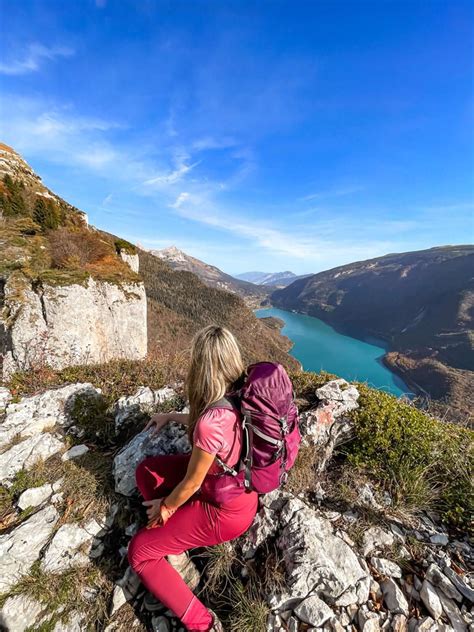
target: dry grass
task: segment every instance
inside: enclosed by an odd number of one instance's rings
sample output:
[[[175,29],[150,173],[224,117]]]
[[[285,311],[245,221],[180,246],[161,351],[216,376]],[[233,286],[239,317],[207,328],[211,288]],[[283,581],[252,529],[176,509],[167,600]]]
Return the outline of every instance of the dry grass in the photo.
[[[240,581],[236,581],[230,585],[230,589],[226,596],[227,597],[230,613],[226,621],[229,632],[266,632],[266,627],[268,616],[270,612],[269,606],[262,597],[260,593],[259,583],[257,579],[252,578],[244,584]]]
[[[202,557],[205,561],[206,565],[205,574],[206,572],[206,581],[203,589],[209,593],[214,595],[222,591],[228,584],[235,580],[233,569],[238,559],[236,552],[231,544],[225,542],[212,547],[206,547]]]
[[[317,460],[317,452],[314,446],[301,446],[295,463],[289,474],[288,480],[285,487],[288,491],[296,495],[311,492],[315,487],[318,478],[316,470]]]
[[[108,403],[111,403],[124,395],[129,395],[135,392],[139,386],[146,385],[153,389],[157,389],[184,378],[183,364],[184,360],[183,354],[176,353],[167,354],[162,352],[150,355],[145,360],[114,360],[106,363],[74,366],[59,370],[53,369],[44,364],[28,371],[18,372],[13,375],[7,385],[15,396],[22,396],[34,394],[45,390],[77,382],[89,382],[101,390]]]
[[[9,592],[0,597],[1,606],[9,596],[25,594],[45,605],[44,613],[51,616],[43,623],[43,628],[34,627],[35,631],[41,630],[45,632],[51,631],[59,620],[65,622],[70,614],[78,610],[85,614],[87,629],[96,629],[97,624],[107,617],[108,606],[113,585],[97,567],[90,566],[85,568],[73,569],[61,574],[47,573],[41,570],[40,561],[33,565],[28,574],[23,577]],[[92,598],[87,599],[84,593],[86,589]]]
[[[111,246],[96,233],[88,229],[76,230],[72,230],[65,228],[60,228],[57,230],[53,231],[48,234],[52,264],[56,268],[82,268],[89,264],[96,262],[110,254]]]

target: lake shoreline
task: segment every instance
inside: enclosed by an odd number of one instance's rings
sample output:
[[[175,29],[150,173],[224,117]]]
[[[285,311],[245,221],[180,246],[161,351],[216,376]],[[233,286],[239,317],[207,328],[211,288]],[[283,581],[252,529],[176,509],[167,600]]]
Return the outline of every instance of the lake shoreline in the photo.
[[[294,310],[286,310],[272,305],[261,307],[253,312],[258,312],[263,315],[256,317],[276,319],[280,321],[284,319],[274,315],[264,316],[262,312],[266,311],[277,310],[289,314],[293,314],[313,319],[322,323],[341,336],[354,340],[373,347],[378,347],[381,351],[380,355],[372,358],[375,363],[387,371],[391,376],[394,385],[399,392],[396,396],[405,396],[412,397],[419,393],[418,388],[414,393],[413,388],[417,386],[412,382],[405,381],[400,373],[393,368],[386,360],[387,355],[391,350],[390,341],[385,338],[371,334],[367,335],[348,327],[337,326],[322,318],[317,317],[307,313]],[[294,349],[295,342],[288,333],[283,334],[293,342],[290,352]],[[304,365],[302,361],[292,353],[293,357],[299,361],[304,371]],[[289,326],[286,320],[282,327]],[[308,368],[307,370],[317,370]],[[323,369],[335,373],[328,369]]]

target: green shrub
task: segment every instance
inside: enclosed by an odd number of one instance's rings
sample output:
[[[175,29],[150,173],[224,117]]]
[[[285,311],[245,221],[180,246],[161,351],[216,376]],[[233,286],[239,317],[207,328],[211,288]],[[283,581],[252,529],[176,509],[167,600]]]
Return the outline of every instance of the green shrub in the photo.
[[[473,462],[473,432],[465,428],[433,419],[410,404],[399,400],[394,396],[359,384],[360,397],[358,409],[354,413],[356,439],[346,448],[350,463],[367,471],[372,477],[386,485],[394,496],[397,504],[410,509],[431,508],[439,510],[446,520],[461,527],[468,525],[473,508],[471,475]]]
[[[114,241],[115,248],[118,255],[122,251],[128,254],[137,254],[137,247],[132,244],[124,239],[120,238],[116,238]]]
[[[50,199],[46,199],[42,196],[38,196],[33,211],[33,220],[45,230],[49,229],[54,230],[58,228],[60,224],[61,215],[60,210],[56,203]]]

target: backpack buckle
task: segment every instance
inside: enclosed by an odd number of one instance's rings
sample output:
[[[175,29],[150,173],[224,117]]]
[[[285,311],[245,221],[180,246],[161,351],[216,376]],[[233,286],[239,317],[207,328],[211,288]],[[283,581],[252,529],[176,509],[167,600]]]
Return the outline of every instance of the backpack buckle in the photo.
[[[288,426],[286,417],[281,417],[279,420],[283,433],[286,434],[288,433]]]

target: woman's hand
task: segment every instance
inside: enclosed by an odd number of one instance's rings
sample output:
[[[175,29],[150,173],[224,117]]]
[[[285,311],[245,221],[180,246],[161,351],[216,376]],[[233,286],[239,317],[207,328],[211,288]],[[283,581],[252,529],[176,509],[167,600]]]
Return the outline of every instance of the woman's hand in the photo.
[[[157,434],[168,422],[172,420],[171,414],[167,413],[159,413],[152,415],[148,423],[145,428],[145,431],[152,428],[152,435]]]
[[[146,528],[151,528],[164,525],[168,520],[176,511],[167,507],[163,499],[155,499],[143,502],[142,504],[147,507],[147,516],[149,521]]]

